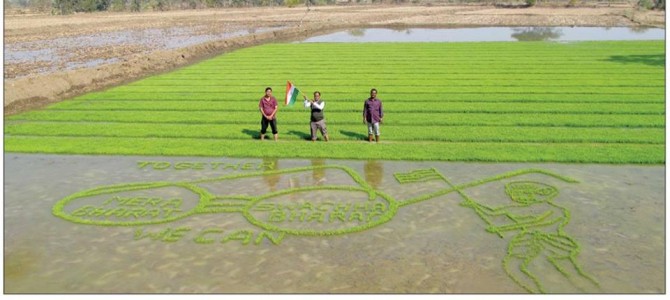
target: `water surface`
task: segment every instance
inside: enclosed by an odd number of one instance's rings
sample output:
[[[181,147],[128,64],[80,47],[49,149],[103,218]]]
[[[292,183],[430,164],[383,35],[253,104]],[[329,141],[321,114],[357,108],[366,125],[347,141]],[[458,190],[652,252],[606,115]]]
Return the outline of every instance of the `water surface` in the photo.
[[[512,230],[503,233],[503,238],[487,231],[488,225],[472,208],[462,205],[467,198],[492,208],[512,204],[504,188],[513,182],[528,182],[554,187],[553,204],[566,210],[553,210],[563,220],[562,233],[580,246],[574,258],[583,271],[598,282],[598,287],[574,272],[567,278],[545,259],[533,259],[529,268],[549,293],[665,293],[664,166],[632,166],[548,164],[491,164],[428,162],[350,161],[323,159],[234,159],[230,158],[51,155],[6,154],[4,187],[5,287],[7,293],[526,293],[505,271],[504,262],[509,244],[520,232]],[[364,214],[373,210],[377,202],[388,218],[385,222],[354,231],[321,236],[298,233],[281,235],[263,228],[263,222],[294,230],[310,229],[325,231],[365,223]],[[117,213],[140,214],[143,208],[176,208],[199,212],[172,220],[146,215],[135,218]],[[115,201],[126,201],[111,213],[88,218],[74,211],[88,205],[110,208]],[[100,221],[142,220],[159,221],[145,225],[100,225]],[[80,223],[54,215],[62,203],[66,212],[92,222]],[[550,237],[557,232],[557,223],[537,226]],[[531,209],[521,209],[532,215],[551,208],[534,204]],[[283,207],[283,216],[265,219],[277,205]],[[526,169],[545,170],[503,177],[497,176]],[[152,183],[169,184],[162,187],[128,188]],[[194,205],[208,197],[209,207],[199,209]],[[183,205],[171,205],[164,199],[183,199]],[[461,186],[463,194],[454,193],[453,186]],[[391,212],[389,203],[397,203],[397,210]],[[246,201],[259,201],[245,209]],[[543,243],[545,251],[553,246]]]
[[[582,41],[629,40],[665,40],[665,30],[657,28],[601,27],[481,27],[479,28],[459,28],[437,29],[414,28],[400,29],[384,29],[380,28],[354,29],[308,38],[301,42],[451,42],[528,41],[555,41],[559,42]]]
[[[91,49],[101,51],[101,55],[110,56],[105,51],[111,49],[117,49],[118,55],[125,56],[141,53],[148,53],[158,50],[169,50],[182,48],[213,41],[229,39],[259,33],[282,29],[284,27],[235,28],[223,28],[218,32],[212,32],[202,28],[183,28],[176,27],[160,29],[154,28],[97,33],[92,35],[71,37],[62,37],[45,40],[13,43],[4,45],[4,61],[5,65],[20,64],[43,64],[40,68],[33,71],[40,73],[45,73],[82,68],[90,68],[106,64],[116,63],[125,57],[112,57],[106,58],[82,57],[82,50],[88,53]]]

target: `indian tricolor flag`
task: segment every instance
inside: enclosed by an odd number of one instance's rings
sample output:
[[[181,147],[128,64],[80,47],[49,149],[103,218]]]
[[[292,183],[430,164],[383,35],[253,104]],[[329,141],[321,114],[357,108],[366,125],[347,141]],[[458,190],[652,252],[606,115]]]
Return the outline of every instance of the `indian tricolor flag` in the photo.
[[[420,169],[416,170],[406,173],[395,173],[394,175],[400,184],[410,183],[421,182],[440,179],[444,180],[444,177],[434,168],[429,169]]]
[[[285,105],[289,105],[289,106],[293,105],[300,92],[290,81],[287,81],[286,96],[285,101]]]

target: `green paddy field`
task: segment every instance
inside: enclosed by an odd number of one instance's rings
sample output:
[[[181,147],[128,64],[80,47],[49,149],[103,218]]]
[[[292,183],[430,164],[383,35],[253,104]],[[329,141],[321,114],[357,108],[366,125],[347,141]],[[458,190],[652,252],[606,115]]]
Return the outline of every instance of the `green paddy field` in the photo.
[[[271,44],[235,51],[168,73],[57,103],[46,108],[5,118],[5,152],[115,155],[144,155],[413,160],[504,162],[559,162],[629,164],[663,164],[665,160],[665,50],[663,41],[557,42],[393,43],[311,43]],[[309,143],[309,112],[300,105],[282,106],[287,79],[307,95],[318,89],[326,103],[325,113],[331,142]],[[267,86],[272,87],[280,105],[278,116],[279,142],[258,140],[260,125],[258,102]],[[367,142],[367,128],[362,122],[362,108],[371,88],[377,88],[385,110],[381,141],[378,145]]]

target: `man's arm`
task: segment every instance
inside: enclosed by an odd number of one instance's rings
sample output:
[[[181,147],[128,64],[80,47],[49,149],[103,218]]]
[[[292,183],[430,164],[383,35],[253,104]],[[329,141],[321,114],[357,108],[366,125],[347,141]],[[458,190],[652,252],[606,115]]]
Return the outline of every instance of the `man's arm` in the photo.
[[[267,119],[268,117],[264,112],[263,110],[262,103],[263,102],[259,102],[259,109],[263,117]]]
[[[366,122],[367,108],[367,103],[364,102],[364,106],[363,113],[362,118],[363,116],[363,122],[364,124],[368,122]]]
[[[313,102],[312,105],[318,109],[322,111],[325,106],[325,101],[321,101],[321,105],[318,104],[318,102]]]
[[[383,112],[382,103],[380,100],[379,105],[379,111],[380,123],[382,123],[383,119]]]

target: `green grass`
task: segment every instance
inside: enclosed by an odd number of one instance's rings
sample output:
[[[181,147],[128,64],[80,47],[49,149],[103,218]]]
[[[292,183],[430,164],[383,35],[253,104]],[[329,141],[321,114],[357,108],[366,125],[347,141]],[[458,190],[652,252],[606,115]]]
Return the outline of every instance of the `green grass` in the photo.
[[[609,42],[549,43],[543,42],[301,44],[273,44],[239,50],[169,73],[148,78],[126,85],[60,102],[43,109],[5,118],[5,152],[131,155],[159,155],[310,158],[522,162],[622,163],[659,164],[665,163],[665,75],[664,46],[663,41],[621,41]],[[326,116],[331,143],[306,143],[309,132],[309,113],[299,105],[279,108],[278,116],[280,143],[257,141],[260,119],[257,105],[265,87],[272,86],[276,97],[281,103],[287,80],[292,80],[306,95],[318,89],[326,102]],[[381,144],[368,144],[366,128],[361,117],[362,104],[372,87],[378,88],[385,110]]]

